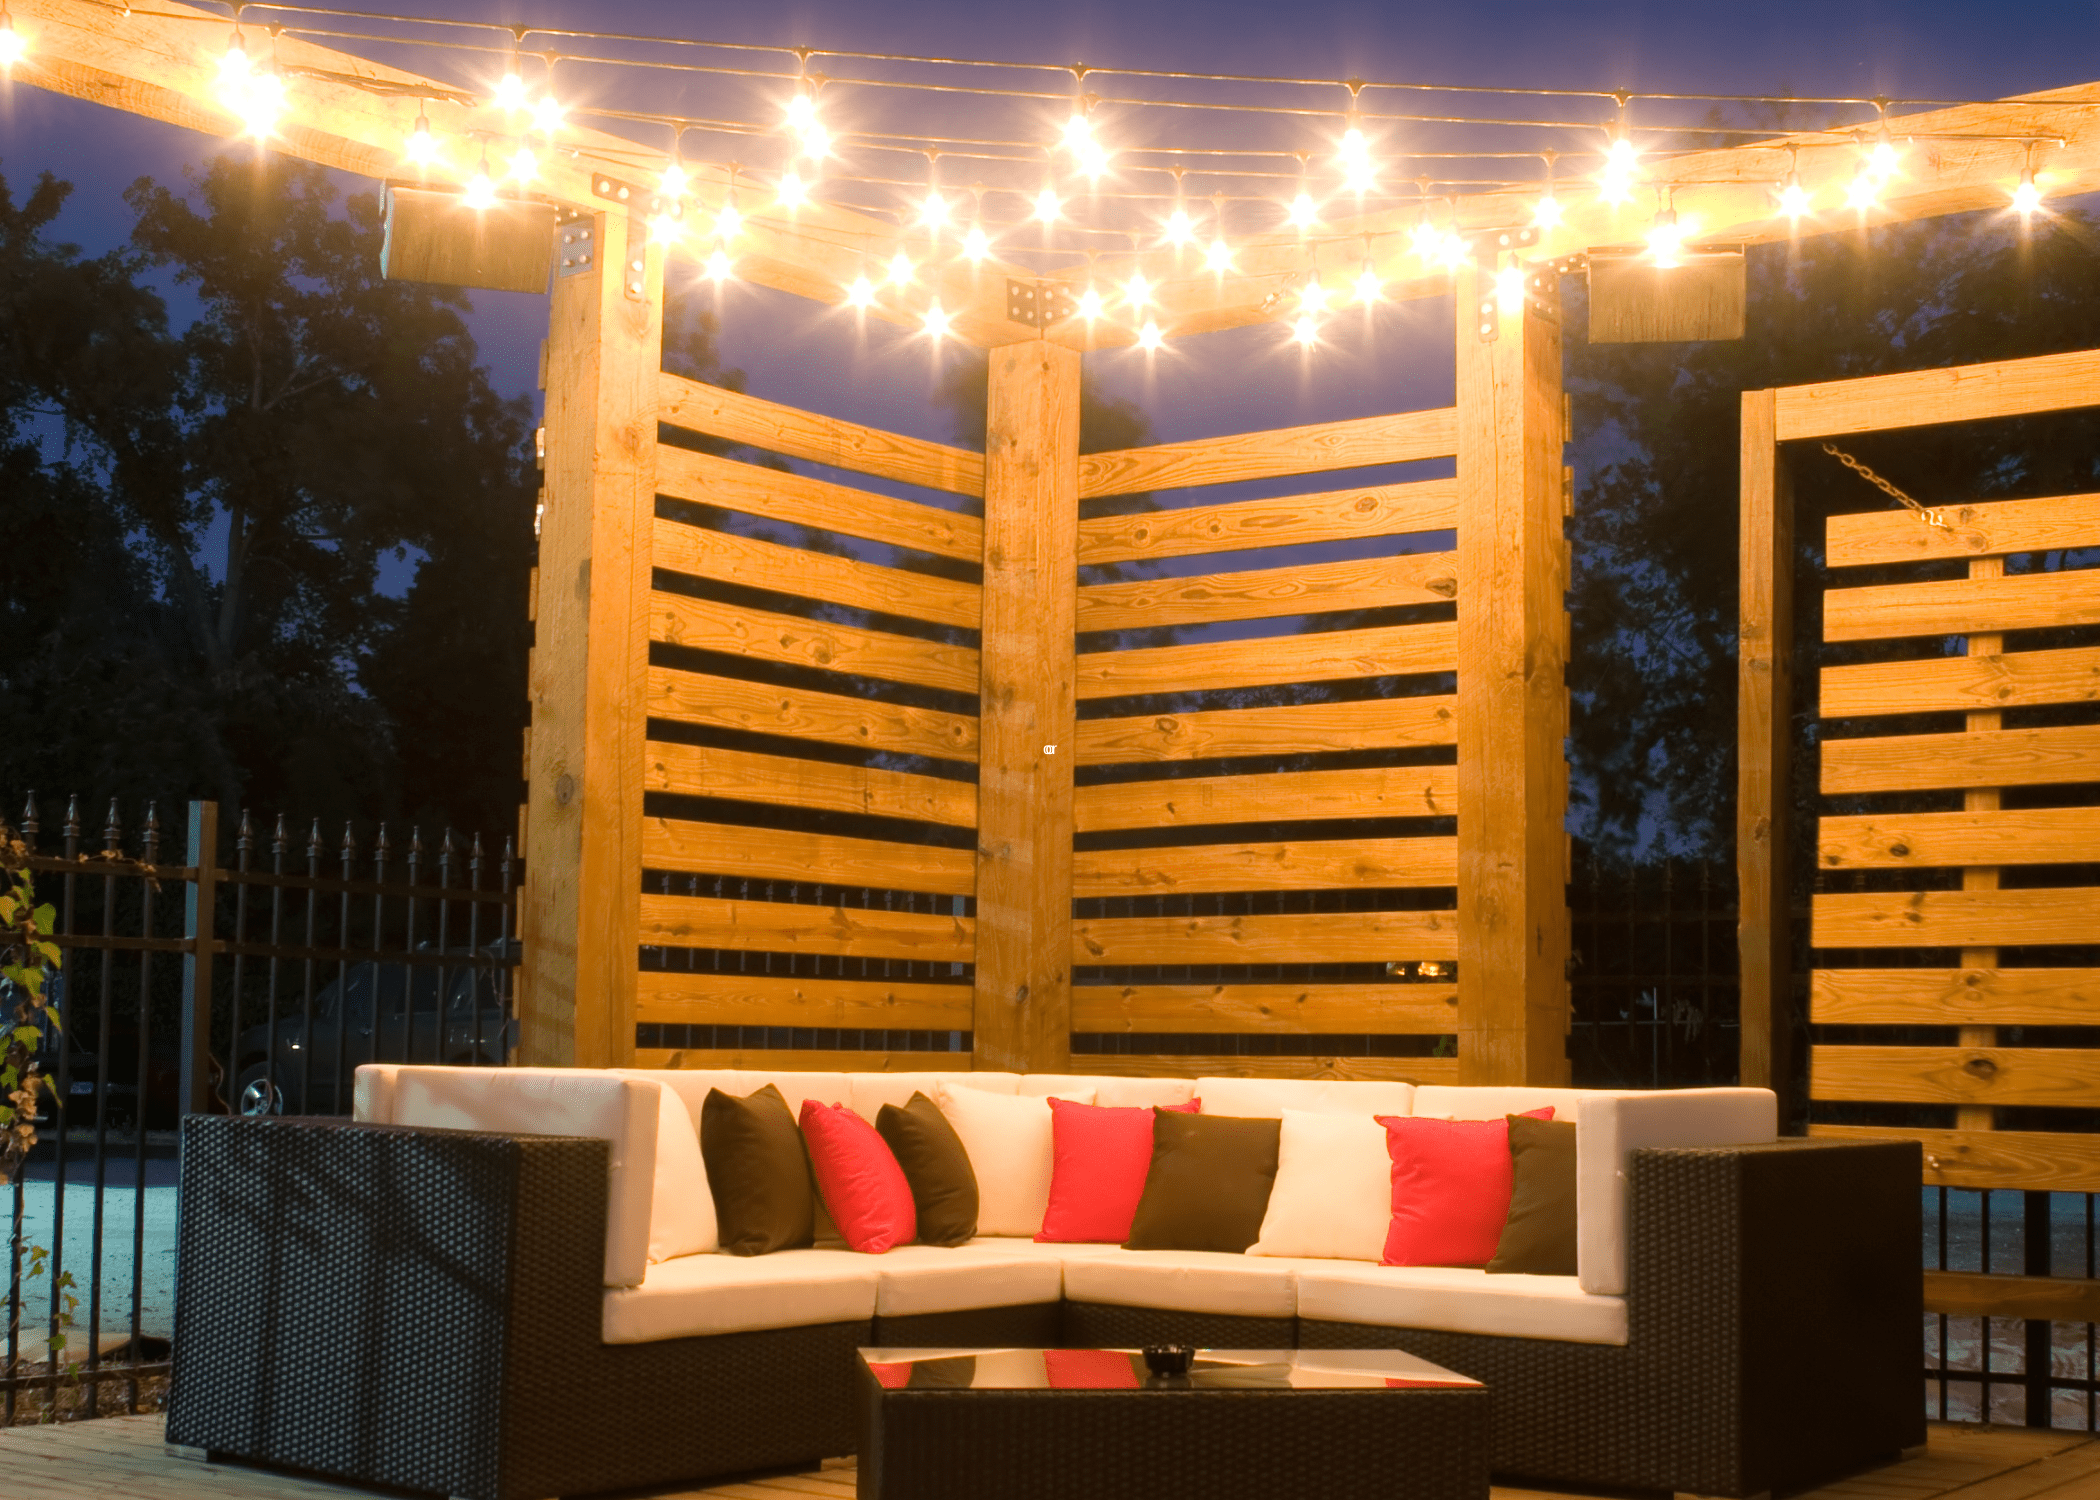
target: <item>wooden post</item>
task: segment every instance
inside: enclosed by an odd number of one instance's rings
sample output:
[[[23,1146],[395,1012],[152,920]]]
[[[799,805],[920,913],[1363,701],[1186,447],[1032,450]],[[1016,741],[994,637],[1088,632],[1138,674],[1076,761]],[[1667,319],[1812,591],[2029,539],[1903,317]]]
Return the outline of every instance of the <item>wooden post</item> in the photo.
[[[547,350],[545,468],[530,673],[526,880],[521,907],[520,1064],[614,1067],[632,1060],[637,982],[649,599],[662,315],[662,253],[647,243],[638,219],[601,213],[571,228],[590,228],[591,265],[555,275]],[[630,242],[642,269],[630,265]]]
[[[215,903],[218,872],[218,803],[211,801],[189,802],[188,832],[188,862],[195,872],[185,887],[185,941],[179,1065],[180,1110],[184,1113],[211,1113],[210,1046],[214,965],[216,953]],[[234,1081],[230,1076],[223,1082],[230,1093]]]
[[[1060,1073],[1069,1066],[1078,471],[1079,354],[1038,341],[990,350],[985,505],[974,1039],[974,1065],[988,1069]]]
[[[1777,447],[1774,391],[1744,392],[1741,417],[1739,693],[1737,835],[1739,894],[1739,1083],[1780,1091],[1782,1125],[1790,1119],[1787,1091],[1791,1080],[1791,918],[1788,834],[1791,805],[1793,626],[1793,496]]]
[[[1561,332],[1555,288],[1501,313],[1495,337],[1484,339],[1476,313],[1495,285],[1489,273],[1468,271],[1459,278],[1457,303],[1458,509],[1458,911],[1459,1073],[1463,1084],[1561,1084],[1567,1081],[1569,919],[1566,898],[1566,566]]]

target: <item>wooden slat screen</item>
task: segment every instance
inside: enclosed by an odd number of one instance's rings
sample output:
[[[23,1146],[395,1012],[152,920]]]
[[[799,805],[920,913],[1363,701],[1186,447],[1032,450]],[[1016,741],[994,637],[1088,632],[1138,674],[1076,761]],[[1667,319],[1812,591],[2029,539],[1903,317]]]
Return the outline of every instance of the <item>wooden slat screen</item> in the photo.
[[[770,454],[981,501],[983,456],[799,411],[664,375],[654,534],[637,1059],[644,1064],[967,1068],[974,930],[978,657],[982,523],[973,505],[934,504],[783,470]]]
[[[1078,628],[1072,1027],[1075,1071],[1454,1079],[1457,1021],[1455,635],[1457,482],[1444,478],[1338,487],[1306,476],[1453,456],[1456,413],[1439,410],[1081,457]],[[1215,486],[1251,480],[1302,493],[1212,500]],[[1203,502],[1162,508],[1126,498],[1167,485]],[[1280,1054],[1231,1039],[1291,1036]]]

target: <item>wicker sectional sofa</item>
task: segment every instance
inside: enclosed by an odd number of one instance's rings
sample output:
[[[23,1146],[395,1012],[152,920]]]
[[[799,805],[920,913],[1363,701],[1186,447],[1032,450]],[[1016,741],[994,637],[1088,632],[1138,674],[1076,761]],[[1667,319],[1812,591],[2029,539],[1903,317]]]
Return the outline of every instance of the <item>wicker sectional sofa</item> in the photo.
[[[1047,1095],[1084,1085],[1106,1106],[1202,1101],[1203,1113],[1277,1116],[1285,1109],[1485,1119],[1549,1103],[1577,1125],[1578,1275],[1557,1277],[982,1238],[957,1248],[911,1245],[874,1257],[826,1245],[756,1257],[677,1253],[681,1217],[707,1188],[693,1124],[710,1087],[742,1095],[770,1081],[795,1108],[809,1096],[872,1114],[938,1082],[934,1075],[361,1068],[355,1121],[191,1117],[183,1123],[176,1335],[168,1439],[227,1457],[476,1500],[535,1500],[794,1465],[853,1449],[852,1351],[859,1346],[1122,1346],[1170,1340],[1220,1348],[1403,1348],[1490,1384],[1497,1474],[1562,1484],[1745,1496],[1812,1485],[1921,1443],[1918,1149],[1914,1145],[1778,1141],[1769,1092],[1731,1089],[1649,1093],[1284,1080],[941,1075],[995,1092]]]

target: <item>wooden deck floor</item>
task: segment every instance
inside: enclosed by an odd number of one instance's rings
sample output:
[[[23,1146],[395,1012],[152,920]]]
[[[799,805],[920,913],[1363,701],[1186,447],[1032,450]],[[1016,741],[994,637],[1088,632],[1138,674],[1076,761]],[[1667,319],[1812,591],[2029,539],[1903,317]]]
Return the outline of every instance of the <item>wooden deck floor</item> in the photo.
[[[9,1500],[77,1500],[81,1497],[120,1496],[127,1500],[351,1500],[383,1493],[263,1470],[212,1463],[164,1444],[161,1416],[143,1414],[70,1425],[0,1430],[0,1453]],[[2100,1500],[2100,1441],[2087,1434],[1941,1425],[1932,1427],[1926,1453],[1813,1492],[1815,1500]],[[647,1491],[650,1500],[853,1500],[854,1472],[850,1460],[839,1460],[813,1472],[710,1487]],[[1494,1500],[1562,1500],[1563,1493],[1496,1487]]]

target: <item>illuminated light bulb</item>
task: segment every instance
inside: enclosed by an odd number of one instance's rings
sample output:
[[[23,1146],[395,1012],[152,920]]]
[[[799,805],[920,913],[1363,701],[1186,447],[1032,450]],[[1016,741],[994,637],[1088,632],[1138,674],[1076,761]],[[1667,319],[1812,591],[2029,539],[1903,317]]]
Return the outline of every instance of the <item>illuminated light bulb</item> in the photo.
[[[1156,321],[1148,320],[1141,329],[1138,336],[1139,347],[1150,353],[1163,348],[1164,340]]]
[[[1345,132],[1340,144],[1339,153],[1341,160],[1347,163],[1359,162],[1367,158],[1368,152],[1368,143],[1361,129],[1352,125]]]
[[[1496,294],[1500,309],[1504,315],[1513,315],[1522,309],[1524,301],[1525,273],[1519,266],[1511,265],[1498,270],[1495,277]]]
[[[537,166],[535,153],[528,146],[521,144],[508,161],[508,175],[519,184],[527,184],[533,181],[536,174]]]
[[[1124,293],[1127,304],[1134,309],[1143,310],[1152,300],[1152,287],[1142,272],[1135,272],[1125,286]]]
[[[1648,243],[1655,265],[1664,268],[1674,268],[1682,263],[1684,229],[1675,210],[1667,208],[1658,212],[1648,235]]]
[[[241,36],[236,33],[218,63],[218,82],[222,91],[240,88],[245,82],[251,70],[252,65]]]
[[[245,133],[261,139],[273,134],[283,108],[284,90],[282,79],[273,71],[262,70],[252,76],[234,106],[241,117]]]
[[[0,7],[0,72],[6,72],[22,61],[28,49],[26,39],[15,29],[12,17],[4,7]]]
[[[1034,205],[1034,217],[1044,223],[1054,222],[1060,215],[1062,201],[1051,187],[1045,186],[1036,197]]]
[[[1301,311],[1308,313],[1317,313],[1326,310],[1330,293],[1317,278],[1306,284],[1301,290]]]
[[[1318,322],[1312,315],[1306,314],[1299,316],[1294,325],[1293,340],[1302,346],[1309,348],[1318,342]]]
[[[1076,153],[1078,166],[1082,172],[1090,178],[1098,178],[1108,169],[1110,153],[1098,143],[1088,140]]]
[[[1344,189],[1360,196],[1369,192],[1375,185],[1376,170],[1374,164],[1367,159],[1346,163],[1344,174]]]
[[[831,137],[827,129],[818,123],[812,122],[801,132],[801,140],[804,154],[814,161],[820,162],[829,152]]]
[[[534,129],[545,135],[551,136],[561,125],[566,111],[552,95],[543,95],[533,107],[532,116]]]
[[[725,249],[719,246],[709,255],[705,265],[705,274],[719,285],[733,276],[733,261]]]
[[[481,167],[469,180],[465,188],[463,200],[467,207],[477,210],[485,210],[494,206],[496,199],[495,185],[487,169],[485,158]]]
[[[891,285],[900,287],[909,285],[913,281],[914,266],[904,251],[900,250],[895,255],[889,265],[888,281]]]
[[[1232,253],[1226,242],[1220,237],[1213,240],[1209,246],[1206,255],[1206,267],[1214,272],[1222,273],[1231,269],[1232,263]]]
[[[920,222],[930,228],[937,229],[946,224],[949,218],[950,208],[946,199],[935,190],[928,194],[921,207]]]
[[[675,197],[683,195],[690,181],[689,175],[677,159],[673,159],[667,165],[660,177],[660,192],[667,196]]]
[[[495,104],[508,111],[517,112],[526,109],[526,89],[522,77],[514,65],[498,83],[495,93]]]
[[[1176,208],[1169,216],[1163,231],[1163,238],[1171,245],[1177,248],[1185,247],[1194,237],[1193,224],[1186,209]]]
[[[1317,209],[1310,195],[1301,191],[1293,200],[1288,213],[1288,222],[1295,227],[1303,228],[1313,225],[1317,220]]]
[[[1353,283],[1356,299],[1367,304],[1382,300],[1382,282],[1374,269],[1367,264]]]
[[[937,341],[946,336],[950,332],[951,319],[937,299],[929,306],[924,319],[924,332]]]
[[[1534,225],[1544,231],[1550,231],[1558,227],[1564,220],[1564,209],[1550,188],[1536,205],[1534,213]]]
[[[438,157],[438,145],[425,115],[419,109],[419,115],[404,147],[404,158],[418,168],[428,168]]]
[[[876,294],[875,286],[867,275],[861,274],[854,281],[847,294],[847,301],[850,306],[864,310],[873,304]]]
[[[725,203],[717,215],[715,226],[717,235],[726,241],[741,232],[742,215],[733,203]]]
[[[1779,195],[1779,210],[1791,220],[1797,221],[1810,210],[1812,196],[1802,185],[1797,172],[1790,171]]]
[[[1448,269],[1455,270],[1464,264],[1470,256],[1470,247],[1464,239],[1454,232],[1447,232],[1441,241],[1439,257]]]
[[[2040,209],[2042,202],[2042,195],[2034,179],[2032,167],[2023,169],[2021,177],[2012,197],[2012,208],[2024,218],[2030,216]]]
[[[1600,183],[1605,201],[1615,205],[1629,201],[1637,163],[1637,151],[1630,139],[1621,136],[1613,140],[1608,150],[1605,165],[1600,177]]]
[[[651,243],[668,246],[675,243],[681,235],[682,226],[677,216],[668,212],[660,212],[649,219],[649,238]]]
[[[1077,312],[1082,318],[1091,321],[1101,316],[1104,309],[1104,302],[1099,291],[1089,285],[1077,300]]]
[[[1884,184],[1898,173],[1900,165],[1900,156],[1885,127],[1879,133],[1878,137],[1868,156],[1868,165],[1879,182]]]
[[[1411,248],[1416,255],[1426,261],[1434,261],[1443,250],[1444,235],[1424,216],[1411,232]]]
[[[1063,143],[1065,148],[1077,154],[1093,141],[1090,122],[1084,114],[1075,112],[1063,126]]]
[[[815,100],[811,94],[798,90],[789,100],[786,109],[787,120],[791,127],[799,131],[805,129],[815,122]]]
[[[981,225],[972,225],[965,234],[962,245],[962,254],[973,263],[981,262],[991,254],[991,241]]]
[[[796,171],[790,170],[783,174],[777,186],[777,198],[780,204],[791,209],[802,206],[807,200],[808,195],[806,187]]]
[[[1847,205],[1855,210],[1862,213],[1877,206],[1879,188],[1868,165],[1863,162],[1847,191]]]

